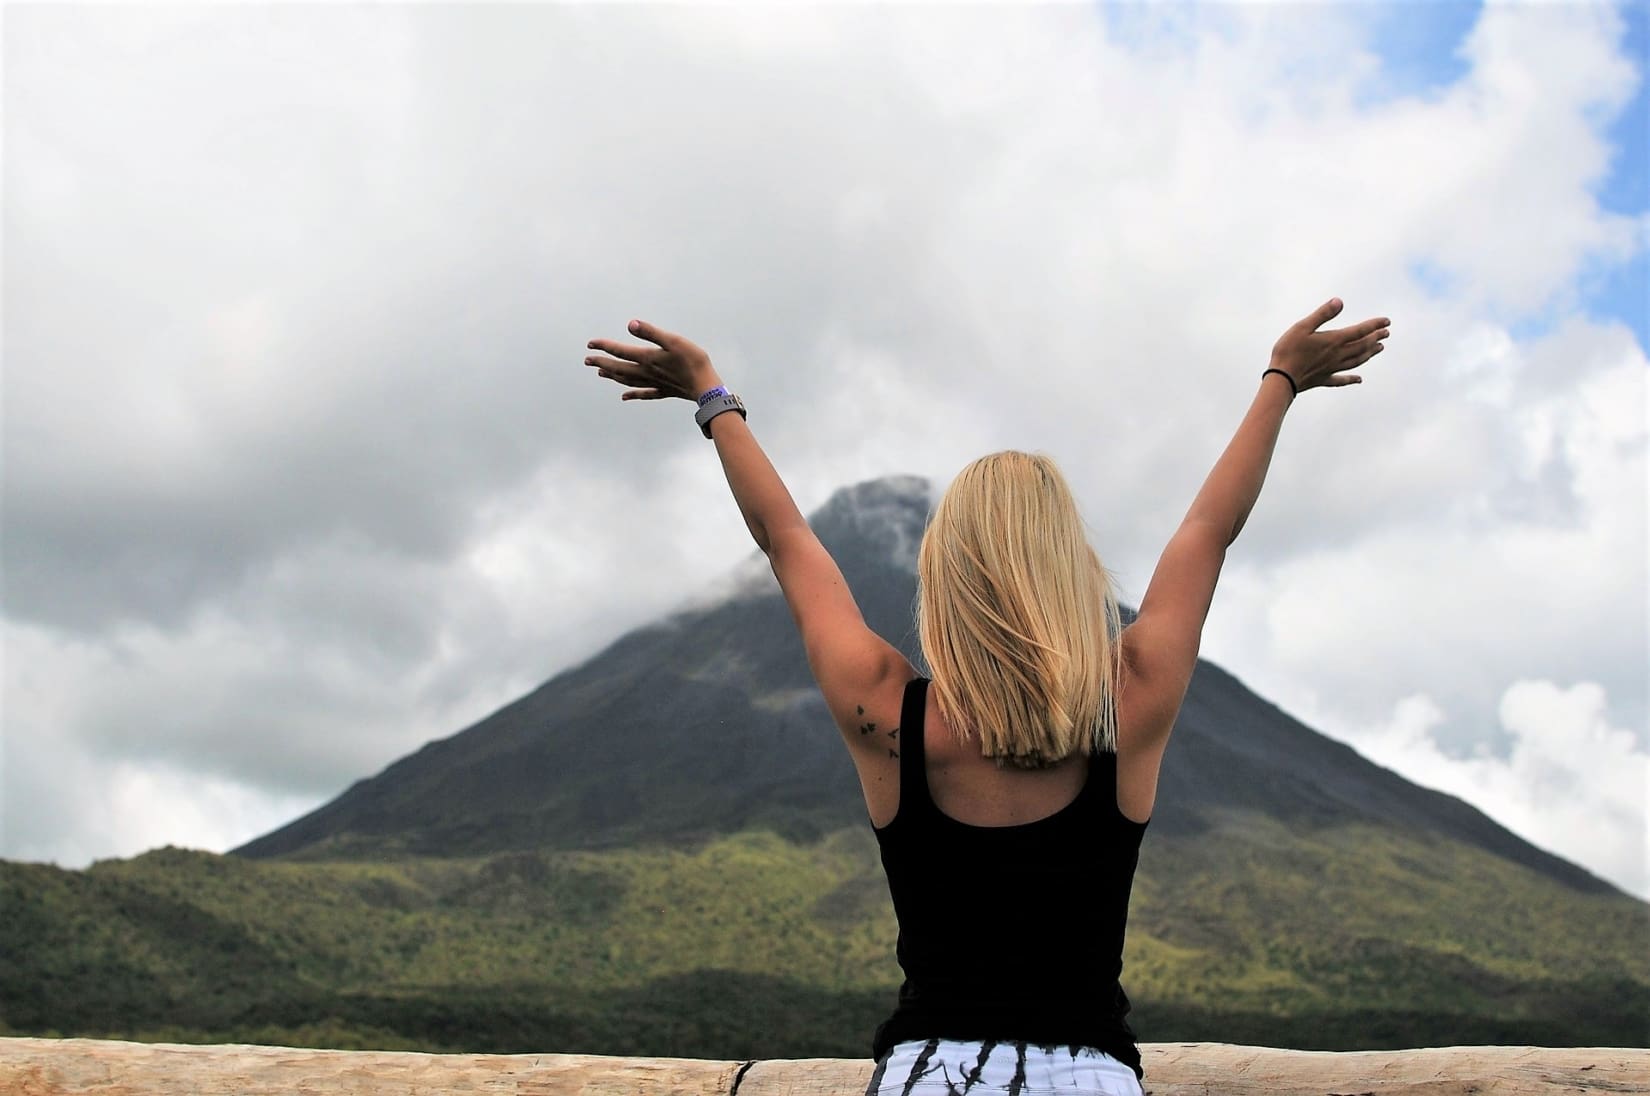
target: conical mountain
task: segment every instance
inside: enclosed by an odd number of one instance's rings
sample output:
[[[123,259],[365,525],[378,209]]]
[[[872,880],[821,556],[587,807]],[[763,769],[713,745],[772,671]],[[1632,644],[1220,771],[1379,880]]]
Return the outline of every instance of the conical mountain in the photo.
[[[769,823],[796,837],[849,824],[865,815],[855,775],[811,676],[793,620],[763,556],[754,552],[715,594],[618,639],[601,652],[456,735],[429,744],[302,818],[233,851],[244,855],[469,854],[528,847],[591,848],[659,840],[677,842]],[[929,509],[929,484],[917,477],[893,477],[839,490],[810,520],[837,559],[871,627],[911,653],[916,551]]]
[[[435,741],[293,822],[233,851],[244,856],[322,858],[393,854],[470,855],[526,848],[597,848],[653,842],[678,843],[763,825],[799,839],[864,822],[865,812],[853,770],[812,679],[791,616],[762,556],[754,553],[716,593],[634,632],[449,739]],[[1288,716],[1212,663],[1198,663],[1165,766],[1152,834],[1186,836],[1259,814],[1298,833],[1357,823],[1472,845],[1580,891],[1613,892],[1614,888],[1573,864],[1535,848],[1458,799],[1418,787]],[[809,521],[838,562],[870,625],[920,665],[913,621],[917,550],[933,498],[927,480],[902,475],[841,488]]]

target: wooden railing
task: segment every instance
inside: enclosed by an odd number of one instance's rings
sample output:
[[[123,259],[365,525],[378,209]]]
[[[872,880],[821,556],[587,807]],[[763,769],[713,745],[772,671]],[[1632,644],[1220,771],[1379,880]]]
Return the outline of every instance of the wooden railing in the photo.
[[[473,1093],[554,1096],[861,1096],[872,1072],[869,1061],[828,1059],[735,1061],[552,1054],[499,1055],[317,1050],[260,1046],[152,1044],[86,1039],[0,1038],[0,1094],[7,1096],[256,1096],[402,1096]],[[1650,1093],[1650,1050],[1475,1047],[1351,1053],[1309,1052],[1201,1043],[1143,1045],[1149,1096],[1507,1096],[1567,1093]]]

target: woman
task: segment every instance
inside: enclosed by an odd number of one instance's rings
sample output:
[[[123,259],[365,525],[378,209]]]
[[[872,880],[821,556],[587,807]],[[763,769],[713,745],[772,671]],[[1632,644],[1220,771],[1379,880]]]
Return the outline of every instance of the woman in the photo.
[[[867,628],[836,564],[818,541],[751,433],[742,403],[725,389],[705,351],[681,337],[634,320],[628,330],[651,346],[592,339],[586,364],[627,387],[622,399],[686,398],[700,404],[695,421],[714,443],[745,521],[770,562],[800,630],[810,665],[858,771],[900,926],[898,957],[906,976],[894,1014],[876,1032],[870,1094],[1008,1093],[1140,1093],[1140,1060],[1119,981],[1127,907],[1140,841],[1153,810],[1160,763],[1196,662],[1201,632],[1225,555],[1258,497],[1285,412],[1300,392],[1361,382],[1353,370],[1381,351],[1390,326],[1385,317],[1322,332],[1343,306],[1334,298],[1282,334],[1242,423],[1164,551],[1133,621],[1122,629],[1113,591],[1061,474],[1049,458],[1017,452],[989,454],[959,472],[933,514],[919,550],[919,639],[933,679],[919,676],[902,653]]]

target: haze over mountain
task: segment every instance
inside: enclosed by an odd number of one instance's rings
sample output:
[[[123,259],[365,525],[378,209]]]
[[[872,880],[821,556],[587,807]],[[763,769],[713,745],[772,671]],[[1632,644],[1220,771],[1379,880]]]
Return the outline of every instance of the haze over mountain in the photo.
[[[430,743],[303,817],[233,851],[249,857],[350,857],[387,854],[469,855],[528,848],[590,849],[649,842],[685,842],[766,824],[796,838],[864,823],[864,808],[853,770],[811,676],[794,623],[764,559],[756,553],[716,592],[652,625],[635,630],[515,702],[451,737]],[[1462,801],[1415,785],[1292,719],[1213,664],[1199,661],[1166,759],[1152,836],[1188,835],[1227,825],[1235,814],[1261,814],[1300,832],[1356,822],[1465,843],[1583,892],[1615,892],[1607,882],[1524,841]],[[870,626],[922,666],[915,636],[916,555],[932,500],[930,484],[919,477],[887,477],[840,489],[809,520],[838,562]]]

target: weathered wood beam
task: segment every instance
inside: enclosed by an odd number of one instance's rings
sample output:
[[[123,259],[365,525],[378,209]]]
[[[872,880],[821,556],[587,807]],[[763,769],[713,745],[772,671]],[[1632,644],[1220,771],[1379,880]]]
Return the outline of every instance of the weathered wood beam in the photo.
[[[861,1060],[818,1059],[745,1062],[559,1054],[500,1055],[318,1050],[260,1046],[152,1044],[103,1040],[0,1037],[0,1093],[4,1096],[237,1096],[411,1096],[428,1093],[545,1096],[860,1096],[869,1080],[871,1064]],[[1143,1045],[1149,1096],[1552,1096],[1557,1093],[1650,1093],[1650,1049],[1475,1047],[1348,1053],[1310,1052],[1199,1043]]]

